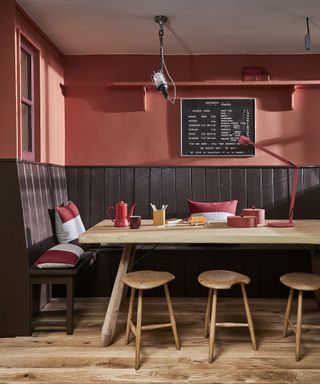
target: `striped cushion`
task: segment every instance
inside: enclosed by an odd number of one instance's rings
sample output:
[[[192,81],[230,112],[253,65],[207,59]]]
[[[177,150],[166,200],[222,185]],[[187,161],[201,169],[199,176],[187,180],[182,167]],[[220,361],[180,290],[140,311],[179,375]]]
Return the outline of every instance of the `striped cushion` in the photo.
[[[221,202],[198,202],[188,199],[189,208],[191,216],[205,216],[210,221],[220,220],[221,221],[227,221],[227,217],[235,215],[236,210],[237,206],[238,200],[233,200]]]
[[[39,257],[34,264],[38,268],[68,268],[76,266],[76,265],[79,260],[81,255],[84,253],[82,248],[76,245],[70,244],[60,244],[51,248]]]
[[[67,243],[78,238],[81,233],[85,232],[85,228],[81,219],[78,208],[76,206],[73,202],[69,201],[65,206],[55,208],[55,219],[56,233],[57,239],[59,243]]]

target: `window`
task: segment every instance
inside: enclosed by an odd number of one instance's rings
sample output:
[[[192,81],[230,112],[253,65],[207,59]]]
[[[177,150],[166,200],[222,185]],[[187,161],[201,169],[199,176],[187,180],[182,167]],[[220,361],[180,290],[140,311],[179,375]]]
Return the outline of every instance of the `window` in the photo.
[[[35,152],[35,136],[37,121],[36,112],[37,108],[36,107],[35,82],[35,61],[36,55],[33,47],[24,40],[21,41],[20,56],[20,111],[20,135],[21,139],[20,141],[21,155],[22,159],[34,161],[36,159]]]

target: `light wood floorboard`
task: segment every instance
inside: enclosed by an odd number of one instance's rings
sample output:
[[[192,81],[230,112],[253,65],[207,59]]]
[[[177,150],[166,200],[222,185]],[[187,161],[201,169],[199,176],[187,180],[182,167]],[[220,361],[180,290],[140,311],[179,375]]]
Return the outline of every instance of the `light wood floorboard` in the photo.
[[[316,384],[320,383],[320,330],[304,330],[302,334],[302,358],[300,362],[295,362],[295,335],[289,327],[287,338],[282,338],[282,327],[286,304],[286,299],[249,299],[259,351],[253,351],[248,328],[217,328],[214,362],[208,365],[208,339],[203,338],[206,298],[172,298],[182,350],[177,352],[171,328],[142,332],[141,367],[139,371],[134,371],[134,341],[131,337],[130,345],[125,345],[125,325],[128,307],[128,299],[120,313],[114,342],[110,347],[100,348],[100,333],[108,300],[101,298],[75,299],[75,330],[74,335],[66,335],[64,331],[37,331],[30,337],[5,338],[0,340],[0,384],[9,383],[54,383],[58,384],[121,383],[201,383],[205,384],[220,383],[226,384],[245,383],[270,384]],[[226,321],[233,322],[246,320],[242,299],[220,298],[218,302],[218,322]],[[151,298],[145,297],[143,305],[143,324],[158,322],[168,322],[168,314],[165,298]],[[320,324],[320,313],[313,299],[306,299],[304,302],[303,323]],[[56,299],[47,306],[47,313],[38,318],[63,318],[64,300]],[[295,320],[296,299],[292,308],[292,320]]]

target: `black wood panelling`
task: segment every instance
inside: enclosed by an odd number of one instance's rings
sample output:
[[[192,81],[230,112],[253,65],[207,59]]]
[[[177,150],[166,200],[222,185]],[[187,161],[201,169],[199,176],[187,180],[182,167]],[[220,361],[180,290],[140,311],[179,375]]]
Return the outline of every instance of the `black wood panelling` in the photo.
[[[292,169],[284,167],[182,167],[178,168],[172,167],[66,167],[68,194],[69,198],[78,204],[84,222],[87,227],[94,225],[106,216],[106,207],[114,206],[117,201],[124,200],[130,207],[133,202],[138,203],[135,212],[145,218],[151,218],[150,201],[157,205],[168,204],[167,216],[184,217],[188,215],[187,198],[199,201],[222,201],[232,199],[238,199],[237,214],[244,208],[253,206],[266,208],[266,218],[287,218],[288,214],[292,179]],[[296,206],[295,218],[320,219],[320,179],[319,168],[306,168],[299,169],[299,183]]]
[[[107,217],[106,208],[123,199],[130,205],[134,202],[138,203],[135,212],[145,218],[151,218],[150,201],[157,205],[168,204],[168,217],[185,217],[189,215],[187,202],[188,198],[201,201],[221,201],[231,199],[238,199],[237,214],[244,208],[253,206],[266,208],[266,218],[288,218],[292,170],[285,167],[90,167],[66,167],[66,174],[69,198],[78,205],[85,224],[88,228]],[[231,269],[248,274],[253,279],[248,289],[250,295],[263,297],[286,296],[288,291],[279,283],[279,276],[283,273],[296,270],[301,271],[310,271],[310,261],[307,251],[297,248],[261,247],[245,248],[238,246],[207,248],[206,244],[202,250],[193,246],[183,249],[161,250],[157,249],[152,252],[142,250],[138,252],[137,259],[141,259],[134,268],[170,270],[176,275],[176,281],[172,284],[173,296],[192,296],[207,294],[199,285],[196,278],[200,272],[210,268]],[[299,170],[299,187],[296,204],[295,218],[306,219],[320,219],[320,177],[319,168],[306,168]],[[92,278],[87,288],[80,286],[81,294],[101,296],[110,294],[119,259],[120,251],[112,251],[100,255],[92,273]],[[239,295],[238,290],[230,290],[230,295]]]
[[[50,219],[49,210],[56,206],[60,205],[68,200],[66,178],[64,167],[43,164],[23,162],[17,162],[23,216],[25,232],[26,245],[29,255],[31,263],[43,252],[55,244],[54,237]]]
[[[10,160],[0,160],[0,209],[1,213],[0,230],[0,238],[1,244],[0,261],[1,261],[0,272],[0,337],[7,337],[28,335],[30,331],[29,298],[29,264],[27,251],[25,245],[25,237],[20,194],[19,178],[16,161]]]

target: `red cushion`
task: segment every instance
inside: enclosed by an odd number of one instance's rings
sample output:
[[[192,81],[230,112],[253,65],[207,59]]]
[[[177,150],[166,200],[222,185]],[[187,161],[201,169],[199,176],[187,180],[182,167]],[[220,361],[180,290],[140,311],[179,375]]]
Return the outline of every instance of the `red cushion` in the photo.
[[[61,219],[62,223],[64,223],[75,218],[75,217],[79,216],[79,211],[76,205],[71,201],[69,201],[65,206],[57,207],[56,206],[56,211],[59,215]]]
[[[83,249],[77,245],[71,244],[60,244],[53,247],[44,253],[38,258],[34,264],[38,268],[68,268],[76,266],[77,262],[79,261],[80,257],[83,253]]]
[[[55,209],[55,226],[57,239],[59,243],[67,243],[78,238],[81,233],[85,232],[85,228],[81,219],[78,208],[76,206],[73,202],[69,201],[65,206],[57,207]]]
[[[198,202],[188,199],[190,214],[192,214],[204,212],[225,212],[234,215],[236,211],[238,200],[234,200],[219,202]]]

